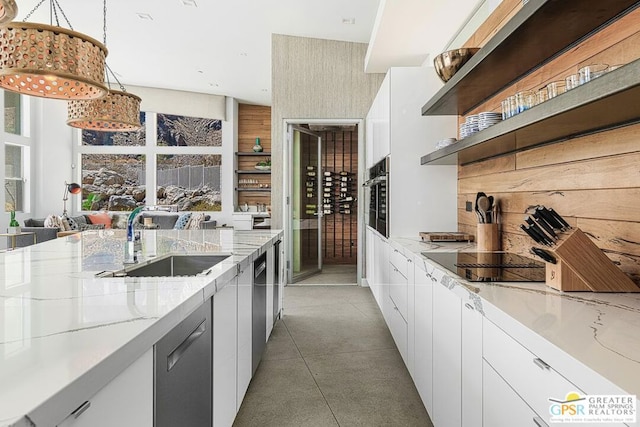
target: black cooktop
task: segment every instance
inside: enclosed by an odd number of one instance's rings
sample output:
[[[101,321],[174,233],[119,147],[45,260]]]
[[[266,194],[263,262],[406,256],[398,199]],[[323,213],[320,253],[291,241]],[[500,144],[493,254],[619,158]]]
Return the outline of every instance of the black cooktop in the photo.
[[[464,278],[470,281],[481,282],[501,281],[506,282],[545,282],[545,267],[544,263],[509,252],[423,252],[422,255]]]

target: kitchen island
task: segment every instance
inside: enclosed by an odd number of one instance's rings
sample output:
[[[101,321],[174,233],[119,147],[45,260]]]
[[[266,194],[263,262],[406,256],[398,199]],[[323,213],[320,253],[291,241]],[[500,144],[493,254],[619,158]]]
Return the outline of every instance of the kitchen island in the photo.
[[[227,285],[256,259],[274,245],[282,233],[276,230],[238,232],[230,229],[219,230],[143,231],[140,263],[171,254],[228,254],[228,258],[216,265],[205,275],[182,277],[96,277],[97,273],[123,269],[125,230],[88,231],[21,249],[0,254],[0,267],[3,275],[0,297],[0,426],[55,426],[151,349],[168,332]]]

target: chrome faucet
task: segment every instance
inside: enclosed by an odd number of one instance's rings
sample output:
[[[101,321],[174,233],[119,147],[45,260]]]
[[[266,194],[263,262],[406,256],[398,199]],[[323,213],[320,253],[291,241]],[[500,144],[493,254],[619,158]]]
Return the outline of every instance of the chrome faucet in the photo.
[[[135,245],[134,223],[137,218],[143,211],[165,211],[170,212],[172,208],[161,206],[141,206],[134,209],[130,214],[127,221],[127,240],[125,244],[125,250],[124,263],[129,264],[138,263]]]

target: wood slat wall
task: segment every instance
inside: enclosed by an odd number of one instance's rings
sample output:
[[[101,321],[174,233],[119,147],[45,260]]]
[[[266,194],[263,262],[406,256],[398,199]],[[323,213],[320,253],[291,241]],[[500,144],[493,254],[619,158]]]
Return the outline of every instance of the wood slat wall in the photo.
[[[465,211],[465,202],[474,201],[476,192],[483,191],[499,199],[503,213],[502,236],[503,249],[527,255],[533,242],[517,226],[523,222],[525,210],[531,205],[542,204],[554,208],[574,226],[581,228],[604,252],[638,283],[640,283],[640,158],[640,123],[568,140],[563,142],[459,167],[458,188],[459,231],[475,233],[476,225],[475,213]],[[635,10],[523,78],[466,114],[472,114],[482,111],[500,111],[500,101],[521,90],[538,89],[555,80],[562,80],[584,65],[596,63],[616,64],[627,63],[640,58],[640,10]],[[466,44],[486,43],[487,34],[494,34],[519,8],[514,0],[506,0]]]
[[[252,152],[256,137],[259,137],[264,152],[271,152],[271,107],[245,104],[239,104],[238,109],[238,152]],[[271,205],[271,192],[237,192],[237,202],[240,206],[245,203],[252,205],[259,203],[263,203],[267,205]],[[256,163],[270,157],[237,156],[237,170],[253,170]],[[271,174],[241,174],[236,179],[253,179],[258,180],[259,184],[268,185],[271,187]]]

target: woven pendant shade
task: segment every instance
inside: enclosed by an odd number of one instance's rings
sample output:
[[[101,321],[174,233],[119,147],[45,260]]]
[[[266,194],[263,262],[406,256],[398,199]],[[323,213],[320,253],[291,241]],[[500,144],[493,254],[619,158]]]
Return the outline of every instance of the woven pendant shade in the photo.
[[[108,90],[104,84],[106,48],[103,44],[83,34],[60,27],[41,24],[13,22],[0,28],[0,87],[12,91],[39,97],[70,100],[79,99],[96,99],[104,96]]]
[[[68,117],[67,124],[74,127],[84,129],[104,131],[130,131],[139,129],[141,127],[140,120],[140,106],[141,100],[138,96],[125,92],[110,90],[105,98],[93,100],[73,100],[68,103]]]
[[[11,21],[16,17],[18,10],[17,6],[14,0],[0,0],[0,25],[3,25]]]

